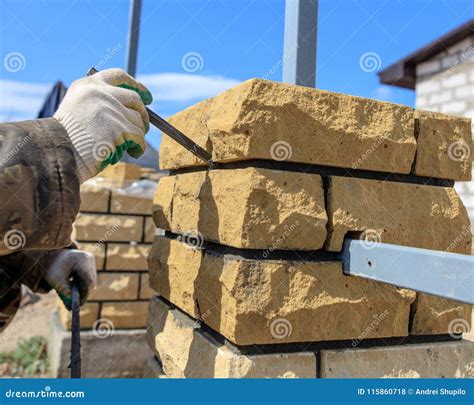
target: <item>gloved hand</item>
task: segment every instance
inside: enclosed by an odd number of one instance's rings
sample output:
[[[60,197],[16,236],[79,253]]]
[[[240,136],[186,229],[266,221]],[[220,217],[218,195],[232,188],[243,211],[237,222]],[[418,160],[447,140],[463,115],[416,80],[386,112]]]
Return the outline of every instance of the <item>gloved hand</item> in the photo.
[[[90,178],[95,176],[109,164],[114,164],[120,161],[125,150],[132,157],[137,158],[141,156],[145,149],[144,135],[149,130],[149,118],[144,104],[152,103],[152,95],[144,86],[121,69],[114,68],[102,71],[90,76],[77,80],[72,84],[54,116],[65,128],[75,149],[79,178],[81,183]]]
[[[74,249],[62,249],[55,252],[44,278],[47,283],[56,290],[59,296],[67,308],[71,310],[71,301],[72,295],[71,278],[73,274],[78,281],[79,293],[81,300],[81,305],[85,302],[90,291],[95,284],[97,278],[95,257],[90,253]]]

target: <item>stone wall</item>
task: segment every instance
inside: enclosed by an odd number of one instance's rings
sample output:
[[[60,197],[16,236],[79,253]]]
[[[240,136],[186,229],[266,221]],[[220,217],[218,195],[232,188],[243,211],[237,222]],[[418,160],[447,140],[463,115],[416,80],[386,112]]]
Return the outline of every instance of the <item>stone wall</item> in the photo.
[[[152,200],[124,194],[119,190],[110,190],[106,188],[86,186],[81,188],[81,201],[80,212],[74,225],[73,238],[77,243],[79,248],[95,255],[98,277],[96,288],[91,292],[87,303],[81,307],[81,328],[86,329],[101,328],[101,320],[105,323],[102,327],[122,329],[144,328],[146,324],[147,304],[152,292],[148,287],[147,260],[154,234],[154,228],[151,217],[151,208]],[[60,303],[59,305],[61,317],[67,326],[69,322],[69,314]]]
[[[151,216],[152,199],[126,189],[143,175],[149,177],[155,173],[145,173],[137,166],[120,162],[103,173],[104,177],[97,178],[82,185],[80,212],[75,223],[72,237],[80,249],[90,252],[95,256],[98,273],[97,285],[90,293],[88,301],[80,309],[82,376],[87,378],[108,377],[148,377],[146,361],[150,354],[145,342],[145,330],[149,300],[153,293],[149,287],[147,258],[149,254],[154,234],[154,227]],[[71,337],[70,329],[72,317],[58,298],[57,310],[52,317],[48,348],[51,369],[54,376],[68,378],[70,373],[69,364]]]
[[[427,110],[440,112],[474,118],[474,34],[442,52],[436,55],[428,60],[417,65],[416,70],[417,79],[416,82],[416,108]]]
[[[165,233],[155,237],[149,260],[150,285],[157,295],[150,300],[147,340],[165,374],[170,377],[464,377],[473,376],[472,344],[455,338],[470,328],[471,307],[457,302],[344,275],[338,254],[346,237],[364,239],[369,250],[381,242],[469,254],[472,240],[466,209],[453,187],[454,180],[470,180],[471,159],[452,153],[456,146],[471,140],[470,120],[417,111],[408,107],[263,80],[250,80],[212,99],[201,102],[173,116],[170,121],[211,153],[215,164],[211,172],[178,145],[163,137],[160,159],[162,168],[171,170],[171,176],[161,180],[153,203],[153,223]]]
[[[417,77],[416,90],[416,108],[458,115],[474,119],[474,34],[426,61],[417,65],[416,70]],[[472,223],[474,222],[474,190],[471,182],[456,185],[456,189],[466,206]],[[458,146],[458,154],[464,154],[473,157],[471,144]]]

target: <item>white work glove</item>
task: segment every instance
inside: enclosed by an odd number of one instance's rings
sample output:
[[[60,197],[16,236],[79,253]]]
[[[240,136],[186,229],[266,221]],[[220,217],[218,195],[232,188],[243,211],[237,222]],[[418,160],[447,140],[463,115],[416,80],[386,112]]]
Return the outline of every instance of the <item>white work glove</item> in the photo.
[[[151,93],[140,83],[121,69],[115,68],[102,71],[90,76],[74,81],[54,116],[63,126],[66,130],[74,147],[78,168],[79,179],[81,183],[96,175],[109,164],[114,164],[120,161],[125,151],[132,157],[137,158],[141,156],[145,149],[144,136],[149,128],[149,119],[145,104],[150,104],[152,100]]]
[[[56,252],[43,279],[52,287],[56,290],[59,296],[67,308],[71,310],[72,288],[71,283],[72,275],[78,282],[78,286],[81,304],[85,303],[89,292],[95,284],[97,278],[95,257],[90,253],[74,249],[62,249]]]

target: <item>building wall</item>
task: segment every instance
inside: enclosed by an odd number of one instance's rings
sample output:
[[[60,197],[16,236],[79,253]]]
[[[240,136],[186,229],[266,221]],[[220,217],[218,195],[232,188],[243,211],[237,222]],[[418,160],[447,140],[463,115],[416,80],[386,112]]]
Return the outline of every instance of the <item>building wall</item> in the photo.
[[[445,51],[418,65],[416,69],[417,76],[416,91],[416,108],[423,109],[445,113],[470,117],[474,119],[474,34],[449,48]]]
[[[449,48],[445,51],[418,65],[416,69],[417,76],[416,91],[416,108],[469,117],[473,120],[472,127],[474,133],[474,34]],[[474,181],[456,183],[456,189],[460,195],[468,211],[472,224],[474,224]],[[470,152],[473,158],[473,147]]]

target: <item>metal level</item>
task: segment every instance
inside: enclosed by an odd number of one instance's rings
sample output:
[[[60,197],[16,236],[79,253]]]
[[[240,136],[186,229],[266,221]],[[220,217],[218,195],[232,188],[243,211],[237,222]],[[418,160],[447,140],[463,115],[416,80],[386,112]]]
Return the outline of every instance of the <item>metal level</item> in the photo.
[[[343,270],[345,274],[364,278],[397,286],[470,304],[474,304],[474,256],[436,251],[361,240],[349,240],[345,241],[341,257],[343,264]]]

